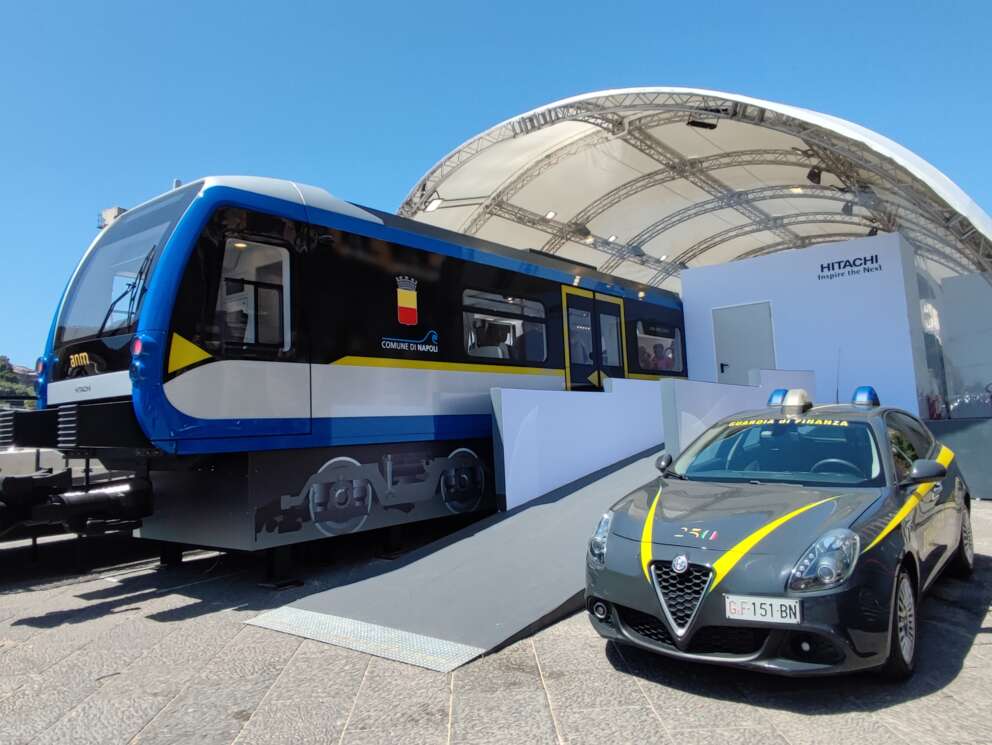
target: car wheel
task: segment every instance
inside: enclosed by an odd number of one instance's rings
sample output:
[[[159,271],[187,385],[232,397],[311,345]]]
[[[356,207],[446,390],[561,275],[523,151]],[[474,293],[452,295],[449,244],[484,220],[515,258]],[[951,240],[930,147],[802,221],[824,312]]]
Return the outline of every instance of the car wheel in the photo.
[[[897,585],[892,610],[889,656],[883,670],[885,676],[894,680],[904,680],[913,674],[916,656],[918,627],[916,596],[912,578],[906,568],[901,568],[896,581]]]
[[[949,565],[949,573],[957,577],[964,578],[970,576],[974,569],[974,547],[970,511],[970,507],[966,506],[962,512],[959,545]]]

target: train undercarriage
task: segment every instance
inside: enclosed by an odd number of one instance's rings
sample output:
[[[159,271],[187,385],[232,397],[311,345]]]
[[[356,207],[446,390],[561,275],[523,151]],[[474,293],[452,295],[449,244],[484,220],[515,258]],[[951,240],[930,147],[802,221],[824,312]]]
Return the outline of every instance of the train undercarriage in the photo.
[[[57,525],[80,535],[131,528],[140,537],[181,544],[235,550],[255,551],[446,516],[496,509],[491,440],[486,438],[464,441],[425,441],[183,456],[168,455],[150,444],[138,426],[129,400],[60,406],[39,411],[8,411],[0,413],[0,447],[53,448],[71,457],[99,460],[109,473],[104,479],[75,478],[69,469],[0,478],[0,536],[16,528]]]

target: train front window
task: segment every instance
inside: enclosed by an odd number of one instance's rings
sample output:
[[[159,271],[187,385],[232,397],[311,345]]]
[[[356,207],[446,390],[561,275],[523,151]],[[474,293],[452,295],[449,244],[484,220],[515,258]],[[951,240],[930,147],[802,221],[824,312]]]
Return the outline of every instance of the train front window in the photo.
[[[227,239],[222,266],[222,280],[218,294],[216,310],[216,326],[220,329],[223,343],[243,346],[252,345],[266,346],[285,351],[289,349],[291,336],[288,331],[290,319],[289,288],[289,251],[283,247],[237,239]]]
[[[57,326],[56,345],[89,338],[133,332],[147,287],[162,248],[199,189],[199,183],[169,193],[141,207],[125,213],[106,228],[84,257],[68,289]]]

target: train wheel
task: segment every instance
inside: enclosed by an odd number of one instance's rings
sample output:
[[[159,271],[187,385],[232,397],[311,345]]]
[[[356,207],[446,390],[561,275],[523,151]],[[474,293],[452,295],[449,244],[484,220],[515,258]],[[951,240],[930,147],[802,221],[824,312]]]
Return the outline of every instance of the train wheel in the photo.
[[[323,480],[312,485],[308,493],[309,506],[315,528],[326,535],[333,536],[356,532],[363,527],[371,511],[374,493],[371,483],[362,474],[361,465],[357,460],[347,457],[337,457],[324,464],[316,474]]]
[[[458,514],[470,512],[477,509],[485,492],[485,471],[481,461],[475,452],[467,448],[458,448],[448,455],[449,466],[440,477],[440,490],[443,502],[449,511]]]

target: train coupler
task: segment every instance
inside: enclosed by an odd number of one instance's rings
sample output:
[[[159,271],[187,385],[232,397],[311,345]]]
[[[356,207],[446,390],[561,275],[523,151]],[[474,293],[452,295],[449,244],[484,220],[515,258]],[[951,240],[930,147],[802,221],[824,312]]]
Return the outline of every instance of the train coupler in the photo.
[[[127,525],[138,527],[142,518],[151,514],[151,483],[145,479],[133,478],[107,482],[85,489],[74,489],[70,470],[66,469],[55,473],[41,472],[23,476],[10,476],[0,479],[0,535],[14,528],[24,526],[62,525],[71,532],[85,534]]]

